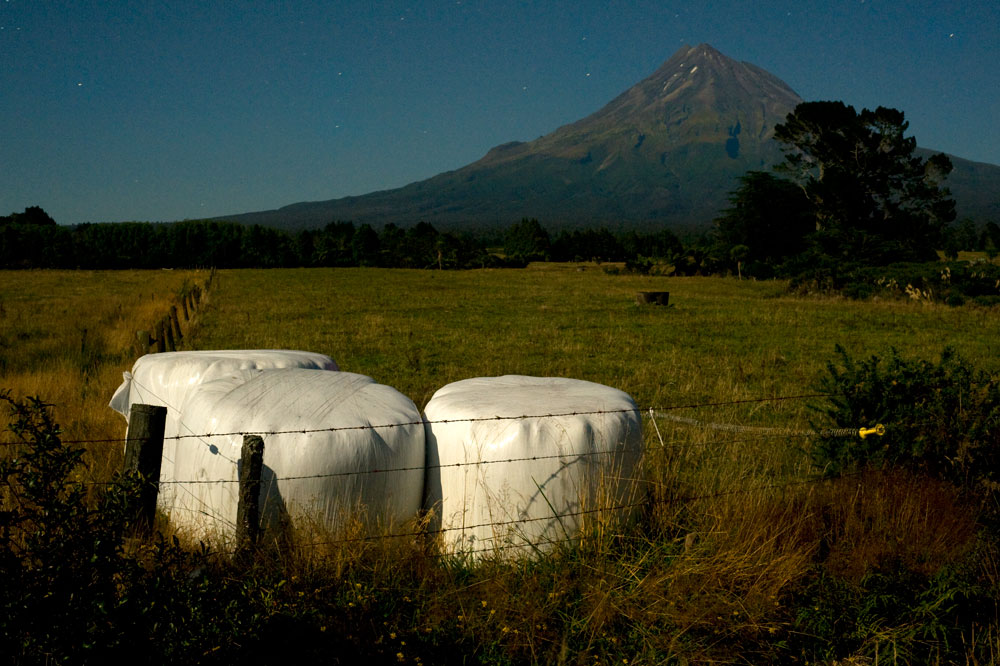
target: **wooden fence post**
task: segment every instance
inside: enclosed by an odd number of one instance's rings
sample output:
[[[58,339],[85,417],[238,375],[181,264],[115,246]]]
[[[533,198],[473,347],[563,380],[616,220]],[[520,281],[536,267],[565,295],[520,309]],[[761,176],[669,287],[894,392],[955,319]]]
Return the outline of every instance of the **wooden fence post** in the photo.
[[[241,558],[252,552],[256,545],[260,534],[260,512],[259,501],[263,463],[264,443],[262,437],[255,435],[244,435],[239,472],[239,491],[236,526],[236,557]]]
[[[156,336],[155,343],[156,341],[156,349],[157,353],[162,353],[167,351],[166,344],[166,338],[162,323],[162,320],[154,329]]]
[[[138,357],[147,353],[148,353],[150,347],[154,341],[149,332],[145,330],[136,331],[136,337],[135,348]]]
[[[170,320],[174,329],[175,339],[179,342],[183,341],[183,336],[179,322],[177,307],[172,305],[170,309]]]
[[[172,352],[177,350],[172,328],[172,324],[170,321],[169,316],[162,318],[160,326],[165,335],[167,350]]]
[[[136,526],[145,531],[151,530],[154,521],[162,454],[167,407],[142,404],[133,404],[130,410],[129,423],[126,436],[125,467],[126,474],[136,473],[141,481],[138,513],[136,517]]]
[[[181,301],[182,309],[185,321],[189,321],[190,319],[188,307],[188,296],[189,292],[185,291],[182,296]]]

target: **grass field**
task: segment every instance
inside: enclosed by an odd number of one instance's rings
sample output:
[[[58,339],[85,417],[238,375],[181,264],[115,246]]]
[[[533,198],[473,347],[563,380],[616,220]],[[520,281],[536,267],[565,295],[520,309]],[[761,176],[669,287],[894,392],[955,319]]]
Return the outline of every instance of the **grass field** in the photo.
[[[996,589],[1000,557],[961,492],[942,482],[900,471],[813,482],[808,438],[723,431],[646,418],[645,435],[653,500],[635,525],[601,533],[535,562],[487,559],[477,564],[428,556],[425,543],[414,541],[337,542],[275,554],[264,571],[253,571],[255,628],[295,636],[294,652],[307,662],[329,653],[381,663],[565,663],[584,664],[869,662],[873,661],[987,663],[1000,657],[996,606],[971,619],[946,612],[973,589]],[[245,270],[220,272],[210,304],[185,342],[188,349],[289,348],[326,353],[343,368],[397,388],[422,407],[438,387],[463,378],[509,374],[573,377],[607,384],[630,393],[641,406],[719,424],[809,429],[822,398],[772,399],[813,394],[838,343],[860,358],[896,346],[906,355],[934,360],[947,345],[992,374],[999,372],[996,310],[899,301],[866,302],[789,295],[785,283],[713,278],[666,278],[607,274],[598,266],[534,264],[527,269],[450,272],[366,269]],[[75,433],[121,435],[119,417],[103,406],[131,361],[124,350],[140,317],[118,322],[113,314],[176,292],[186,276],[164,272],[83,279],[79,273],[0,273],[4,385],[18,393],[36,392],[60,406],[55,415]],[[29,378],[67,348],[85,350],[104,328],[125,331],[105,339],[99,382],[84,370],[48,384]],[[670,308],[634,304],[639,290],[670,291]],[[72,294],[64,304],[33,310],[32,297]],[[79,315],[60,327],[47,317],[62,309]],[[28,348],[34,335],[50,345]],[[64,361],[78,371],[80,356]]]
[[[643,406],[665,406],[809,392],[838,342],[860,356],[894,346],[914,356],[936,357],[947,344],[987,368],[1000,368],[999,341],[992,333],[1000,316],[992,310],[914,304],[906,301],[863,303],[828,297],[804,298],[788,295],[784,282],[758,282],[711,278],[658,278],[608,275],[593,265],[581,272],[572,264],[534,264],[527,270],[454,272],[354,269],[222,272],[222,292],[197,339],[199,348],[300,348],[329,354],[346,370],[363,373],[404,392],[421,407],[439,386],[466,377],[514,374],[575,377],[608,384],[628,392]],[[641,290],[670,290],[670,308],[635,305],[635,293]]]
[[[124,420],[106,405],[136,356],[136,331],[148,330],[167,313],[184,285],[206,280],[207,272],[187,271],[0,271],[0,388],[10,389],[15,396],[37,396],[57,406],[57,414],[67,439],[105,439],[124,436]],[[99,457],[91,467],[97,477],[106,479],[120,458],[107,461]]]

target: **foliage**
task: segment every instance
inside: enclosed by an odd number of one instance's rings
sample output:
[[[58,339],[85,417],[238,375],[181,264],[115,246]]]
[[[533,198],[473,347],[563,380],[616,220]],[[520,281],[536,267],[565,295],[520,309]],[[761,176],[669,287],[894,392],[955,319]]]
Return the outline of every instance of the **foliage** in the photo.
[[[880,563],[856,582],[831,573],[820,565],[797,587],[790,601],[796,612],[788,646],[789,651],[825,661],[841,660],[860,655],[876,661],[901,661],[905,663],[949,663],[966,649],[965,658],[990,655],[991,646],[969,644],[965,646],[967,627],[986,626],[997,616],[996,588],[979,574],[976,558],[997,556],[983,551],[996,547],[984,544],[961,559],[931,574],[921,573],[893,557]]]
[[[504,242],[504,254],[508,257],[521,259],[525,261],[545,260],[549,252],[551,241],[548,233],[540,224],[537,219],[525,218],[510,227],[507,231]]]
[[[798,105],[783,123],[775,127],[775,137],[786,146],[785,160],[778,168],[802,188],[814,211],[817,228],[811,239],[823,253],[838,260],[870,265],[881,265],[897,261],[922,261],[934,258],[944,227],[955,218],[954,203],[939,185],[953,167],[945,154],[937,154],[926,160],[914,155],[916,139],[904,136],[908,126],[901,111],[883,107],[859,112],[841,102],[806,102]]]
[[[65,268],[110,269],[179,267],[256,268],[300,267],[365,267],[447,269],[523,267],[532,261],[627,261],[643,257],[670,264],[682,263],[689,274],[707,272],[708,268],[677,259],[687,257],[683,243],[668,229],[645,235],[632,231],[616,235],[605,229],[563,230],[554,241],[537,219],[524,219],[508,228],[500,239],[439,231],[423,220],[405,229],[389,223],[379,231],[369,225],[335,220],[321,229],[309,229],[292,233],[257,225],[247,226],[216,220],[189,220],[168,225],[132,222],[80,225],[69,227],[25,223],[24,216],[13,215],[0,228],[0,268]],[[503,257],[487,249],[491,242],[503,245]]]
[[[830,395],[829,404],[822,412],[839,427],[855,427],[861,424],[885,424],[887,433],[881,437],[824,439],[814,449],[814,462],[828,473],[837,473],[860,467],[902,466],[946,479],[966,488],[993,493],[1000,491],[1000,378],[975,368],[947,347],[937,363],[903,358],[896,349],[891,349],[886,360],[874,355],[858,362],[838,345],[839,363],[828,363],[828,373],[821,383],[822,390]]]
[[[11,225],[15,224],[22,225],[48,226],[57,224],[40,206],[26,207],[23,213],[13,213],[8,216],[0,216],[0,226]]]
[[[741,272],[754,277],[771,277],[777,268],[788,258],[804,252],[807,246],[807,238],[815,229],[815,220],[810,202],[796,185],[765,172],[750,171],[740,178],[741,185],[730,196],[730,205],[716,221],[716,235],[724,253],[744,265]],[[744,248],[738,260],[732,250],[737,248]]]
[[[875,296],[928,303],[935,302],[958,306],[968,303],[989,307],[1000,304],[1000,266],[980,259],[972,261],[961,261],[893,264],[886,266],[862,266],[840,267],[818,260],[813,262],[810,272],[803,271],[789,283],[793,290],[824,290],[837,291],[852,299],[867,299]]]
[[[100,514],[120,514],[124,505],[111,493],[96,511],[85,504],[86,490],[80,483],[69,482],[69,475],[80,462],[82,450],[63,446],[47,405],[36,399],[16,403],[4,392],[0,397],[15,413],[9,430],[21,441],[23,449],[12,451],[0,464],[0,483],[4,509],[0,513],[0,560],[4,574],[0,635],[0,652],[30,661],[68,662],[76,650],[101,649],[95,645],[107,638],[112,645],[122,639],[109,634],[121,630],[115,626],[119,609],[116,602],[122,539],[121,522],[100,520]]]
[[[964,219],[947,227],[943,233],[943,248],[946,259],[957,260],[959,251],[974,251],[986,249],[986,234],[978,233],[974,222],[968,218]]]

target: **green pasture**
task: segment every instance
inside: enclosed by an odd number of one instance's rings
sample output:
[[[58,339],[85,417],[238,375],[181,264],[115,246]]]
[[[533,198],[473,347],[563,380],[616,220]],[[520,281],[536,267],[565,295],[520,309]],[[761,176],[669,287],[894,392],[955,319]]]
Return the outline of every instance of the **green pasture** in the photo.
[[[355,268],[223,271],[210,314],[203,317],[197,348],[292,348],[325,353],[333,357],[344,370],[366,374],[405,393],[422,407],[438,387],[463,378],[509,374],[573,377],[607,384],[630,393],[642,407],[666,407],[810,393],[838,343],[857,356],[882,353],[892,345],[909,355],[935,359],[946,345],[985,368],[998,368],[997,311],[904,301],[858,302],[836,297],[803,297],[789,294],[785,282],[692,277],[655,277],[607,274],[600,265],[534,264],[527,270],[484,270],[457,272]],[[639,290],[670,291],[670,306],[636,305],[635,296]]]
[[[430,271],[353,268],[221,271],[185,336],[182,349],[301,349],[329,354],[346,371],[362,373],[401,391],[422,408],[437,388],[464,378],[508,374],[573,377],[615,386],[662,415],[644,418],[646,492],[631,522],[595,519],[580,539],[537,558],[512,560],[497,552],[475,561],[440,554],[431,535],[363,539],[352,524],[333,534],[305,530],[286,544],[264,546],[251,566],[233,562],[213,545],[138,539],[106,558],[110,592],[99,593],[87,540],[60,559],[80,569],[53,597],[45,571],[22,595],[53,628],[45,653],[74,654],[80,644],[64,627],[78,628],[99,650],[143,636],[143,648],[166,663],[326,663],[497,664],[996,663],[1000,658],[1000,609],[996,585],[1000,551],[992,512],[941,478],[907,469],[868,470],[822,480],[809,456],[815,437],[753,429],[825,427],[818,384],[839,343],[856,359],[898,348],[904,357],[935,361],[948,345],[976,367],[996,374],[998,310],[903,300],[850,301],[841,297],[791,294],[785,282],[627,275],[592,264],[534,264],[523,270]],[[152,271],[108,276],[62,272],[0,273],[0,332],[8,385],[18,394],[42,393],[72,432],[121,434],[120,418],[104,406],[130,360],[135,328],[156,320],[185,275]],[[113,328],[95,372],[57,375],[62,386],[90,385],[83,408],[45,384],[9,371],[32,372],[30,331],[58,331],[75,367],[94,345],[93,331]],[[0,637],[36,636],[34,616],[21,613],[0,624]],[[85,608],[70,620],[50,623],[47,599],[69,599]],[[103,508],[82,529],[76,521],[66,531],[107,542]],[[670,291],[670,306],[636,305],[638,291]],[[80,410],[109,415],[107,426],[79,430]],[[116,619],[84,626],[75,619],[99,614]],[[95,466],[104,482],[116,465]],[[60,293],[72,296],[69,304],[44,300]],[[661,414],[697,419],[701,425],[674,421]]]

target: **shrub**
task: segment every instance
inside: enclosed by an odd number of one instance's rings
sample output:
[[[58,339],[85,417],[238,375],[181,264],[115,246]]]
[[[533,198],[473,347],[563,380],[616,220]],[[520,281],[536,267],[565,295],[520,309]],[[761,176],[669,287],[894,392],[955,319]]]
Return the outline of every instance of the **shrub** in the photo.
[[[0,601],[0,653],[15,663],[105,663],[125,659],[155,660],[160,663],[207,661],[205,654],[218,654],[221,663],[239,653],[246,636],[259,632],[279,610],[266,593],[281,586],[265,576],[218,575],[222,564],[206,549],[191,553],[159,536],[148,539],[129,539],[128,519],[134,515],[137,479],[121,475],[95,497],[89,497],[88,486],[73,479],[84,451],[63,444],[49,405],[36,398],[16,402],[7,392],[0,392],[0,399],[13,413],[9,429],[18,441],[0,445]]]
[[[883,422],[887,429],[883,437],[853,438],[834,438],[823,440],[813,450],[814,462],[829,473],[839,473],[856,467],[892,465],[902,466],[949,480],[963,487],[991,492],[1000,491],[1000,379],[973,367],[948,347],[944,350],[938,363],[902,358],[897,350],[891,349],[886,360],[874,356],[857,362],[838,344],[839,363],[828,362],[828,374],[821,382],[821,389],[829,395],[829,405],[819,409],[840,428]]]
[[[842,272],[836,283],[849,298],[864,299],[876,294],[917,300],[940,301],[952,306],[962,306],[968,299],[995,298],[1000,294],[1000,266],[981,261],[969,262],[954,262],[900,263],[882,267],[853,267]]]
[[[856,582],[826,573],[821,567],[799,584],[787,603],[796,611],[786,648],[820,661],[847,660],[856,663],[887,661],[906,663],[976,663],[976,656],[991,664],[995,655],[994,647],[981,639],[977,641],[975,627],[989,626],[997,613],[996,586],[979,573],[977,559],[986,556],[995,565],[995,545],[982,540],[967,556],[931,575],[920,573],[891,558]]]
[[[0,653],[23,656],[28,663],[46,656],[46,661],[60,662],[69,659],[74,648],[86,650],[100,633],[111,625],[118,570],[115,564],[123,541],[118,521],[95,521],[96,510],[87,507],[85,486],[69,479],[79,464],[84,450],[62,446],[58,424],[53,421],[47,405],[34,397],[17,403],[4,392],[0,396],[10,406],[13,416],[9,429],[20,441],[5,448],[0,466],[0,490],[3,506],[0,515],[0,560],[4,578],[0,600]],[[109,513],[125,508],[121,502],[106,501],[102,508]]]

